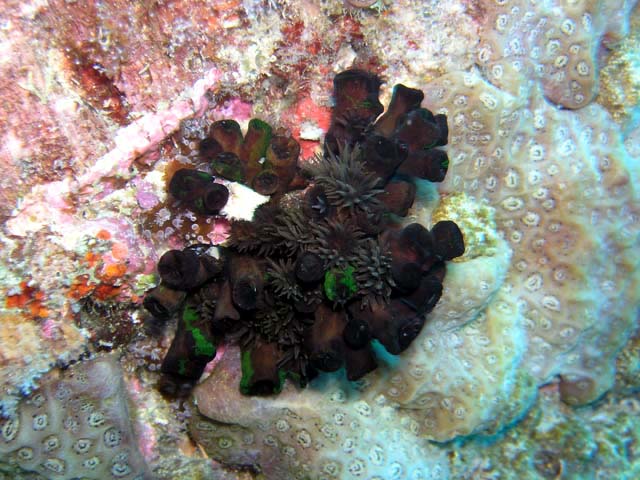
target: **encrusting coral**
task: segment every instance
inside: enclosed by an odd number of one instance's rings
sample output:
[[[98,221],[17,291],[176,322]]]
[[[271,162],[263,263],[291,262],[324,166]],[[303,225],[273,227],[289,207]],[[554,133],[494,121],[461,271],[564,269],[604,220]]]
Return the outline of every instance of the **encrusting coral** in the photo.
[[[14,472],[36,472],[45,478],[65,480],[79,478],[101,480],[113,479],[140,480],[152,478],[140,453],[127,404],[127,396],[120,368],[111,357],[102,357],[83,362],[62,373],[54,372],[47,375],[38,389],[19,402],[17,416],[0,420],[0,468],[4,471]]]
[[[402,353],[419,334],[429,313],[441,297],[446,262],[465,253],[462,233],[454,222],[443,220],[429,230],[417,222],[400,226],[416,195],[415,177],[441,182],[447,169],[447,155],[436,147],[447,144],[447,118],[419,107],[424,95],[420,91],[397,84],[388,111],[377,120],[383,109],[378,99],[380,79],[362,70],[349,70],[336,75],[332,123],[325,141],[325,154],[300,167],[297,162],[300,148],[292,138],[273,132],[271,127],[260,120],[252,119],[244,137],[237,122],[226,120],[214,122],[200,145],[200,155],[207,164],[203,167],[230,181],[239,181],[272,198],[256,210],[252,220],[232,220],[228,241],[214,252],[204,244],[166,252],[157,264],[162,283],[147,294],[144,304],[156,316],[167,317],[177,312],[180,318],[176,335],[162,366],[161,391],[170,394],[185,393],[198,380],[223,338],[239,342],[242,350],[241,391],[246,394],[270,394],[279,392],[287,375],[303,387],[321,371],[330,372],[345,367],[348,380],[358,380],[378,366],[371,341],[377,341],[393,356]],[[169,182],[170,195],[202,214],[218,214],[228,199],[228,189],[205,170],[178,169]]]
[[[602,44],[621,39],[628,31],[628,18],[634,3],[611,0],[593,3],[584,1],[559,2],[553,6],[553,15],[545,6],[519,0],[505,2],[489,2],[482,7],[480,41],[477,51],[477,64],[483,71],[487,80],[498,87],[515,95],[526,77],[539,80],[545,97],[552,103],[568,109],[579,109],[587,106],[598,92],[598,77],[597,58]]]
[[[638,258],[635,252],[638,242],[637,166],[631,161],[604,110],[592,105],[575,112],[555,109],[544,100],[539,90],[532,91],[529,99],[512,95],[491,86],[479,74],[447,74],[431,83],[427,91],[427,102],[442,105],[441,111],[458,120],[449,145],[456,153],[452,157],[453,167],[440,187],[444,193],[461,192],[494,206],[496,223],[513,254],[502,290],[516,303],[523,318],[527,339],[524,366],[541,384],[560,374],[562,399],[573,404],[593,402],[614,384],[615,356],[625,343],[636,316],[639,296]],[[584,188],[571,188],[577,182]]]
[[[210,456],[228,465],[245,466],[258,471],[268,479],[368,479],[449,478],[448,462],[444,451],[420,437],[416,422],[398,415],[399,410],[382,397],[372,397],[363,392],[370,377],[383,369],[383,376],[393,372],[381,354],[379,368],[357,382],[349,382],[343,375],[333,374],[323,375],[302,391],[290,382],[286,382],[279,396],[247,396],[240,393],[235,385],[243,367],[235,360],[240,351],[235,347],[230,347],[215,366],[207,380],[195,388],[194,395],[198,410],[190,420],[190,435]]]

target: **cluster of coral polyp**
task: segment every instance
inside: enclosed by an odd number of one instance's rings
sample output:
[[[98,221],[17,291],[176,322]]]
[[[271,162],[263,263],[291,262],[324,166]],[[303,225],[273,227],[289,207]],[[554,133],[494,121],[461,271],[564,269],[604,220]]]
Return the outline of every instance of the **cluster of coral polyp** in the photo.
[[[201,214],[217,214],[230,196],[224,184],[213,181],[215,176],[243,183],[272,198],[255,210],[252,220],[232,220],[229,239],[211,255],[210,245],[194,245],[165,253],[157,264],[162,283],[146,295],[145,307],[157,316],[180,315],[176,336],[162,365],[162,390],[172,394],[187,391],[200,376],[222,340],[238,342],[242,350],[241,391],[246,394],[270,394],[279,392],[287,375],[303,386],[321,371],[330,372],[345,367],[348,380],[357,380],[377,367],[373,344],[377,341],[394,356],[405,350],[421,331],[427,315],[440,299],[446,261],[464,253],[463,237],[455,222],[440,221],[429,230],[420,224],[402,222],[414,200],[417,180],[443,181],[447,167],[447,154],[436,147],[447,144],[447,119],[420,107],[423,92],[397,84],[386,113],[378,100],[380,81],[376,76],[354,69],[337,75],[333,84],[335,105],[323,155],[298,165],[299,144],[286,135],[275,135],[266,123],[253,119],[244,138],[237,122],[225,120],[212,123],[208,137],[200,142],[200,156],[208,161],[209,171],[177,170],[169,183],[170,194]]]

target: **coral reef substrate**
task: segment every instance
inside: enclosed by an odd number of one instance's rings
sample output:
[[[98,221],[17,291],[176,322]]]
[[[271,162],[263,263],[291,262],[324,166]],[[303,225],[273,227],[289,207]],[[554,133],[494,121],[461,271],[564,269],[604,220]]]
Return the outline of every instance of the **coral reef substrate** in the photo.
[[[219,2],[49,2],[4,2],[0,40],[0,161],[4,170],[0,183],[0,290],[5,300],[0,325],[1,414],[20,413],[33,394],[65,379],[59,368],[87,360],[87,350],[112,350],[111,357],[125,368],[111,370],[114,382],[125,376],[143,456],[157,479],[252,478],[258,466],[279,478],[318,471],[318,478],[407,477],[414,473],[445,478],[638,477],[637,439],[639,242],[637,78],[638,8],[633,1],[576,2],[381,0],[366,8],[350,8],[345,0],[226,0]],[[418,336],[401,355],[391,355],[378,345],[375,349],[378,368],[353,383],[341,372],[323,374],[302,391],[287,381],[278,397],[244,396],[238,391],[241,351],[219,346],[213,374],[195,388],[196,406],[162,397],[156,389],[160,367],[177,325],[148,320],[138,306],[145,291],[157,281],[154,272],[161,253],[195,243],[221,242],[227,237],[228,221],[268,200],[238,183],[215,180],[230,191],[222,216],[198,214],[167,194],[166,178],[178,168],[198,168],[198,126],[233,117],[245,131],[252,116],[283,127],[299,143],[303,159],[313,156],[331,122],[330,83],[334,73],[354,66],[425,91],[424,105],[435,114],[446,114],[450,128],[447,176],[437,187],[417,182],[416,199],[405,220],[431,226],[444,218],[455,221],[465,235],[465,254],[448,263],[442,296]],[[42,480],[42,474],[24,471],[7,451],[0,454],[0,480]],[[214,465],[211,456],[249,467],[243,474]],[[386,104],[393,92],[383,83],[380,100]],[[402,455],[379,456],[391,443]],[[586,441],[564,442],[578,434]]]

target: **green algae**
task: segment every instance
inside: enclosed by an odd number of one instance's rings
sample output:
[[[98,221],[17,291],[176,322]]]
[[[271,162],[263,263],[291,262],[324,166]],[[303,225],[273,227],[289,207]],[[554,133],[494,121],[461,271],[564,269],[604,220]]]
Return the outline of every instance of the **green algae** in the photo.
[[[183,358],[178,360],[178,373],[183,376],[187,374],[187,360]]]
[[[247,132],[244,139],[244,144],[247,149],[245,153],[247,162],[248,161],[251,165],[265,157],[268,146],[272,137],[272,127],[267,123],[261,120],[255,118],[250,120]]]
[[[200,328],[194,326],[194,323],[199,320],[199,315],[194,307],[188,305],[184,309],[182,318],[186,328],[191,334],[194,340],[195,346],[194,354],[211,357],[215,356],[216,349],[212,342],[208,340]]]
[[[348,299],[357,293],[357,283],[355,277],[355,270],[353,266],[348,265],[343,269],[333,269],[326,272],[324,282],[324,290],[327,297],[330,301],[336,301],[341,298]]]

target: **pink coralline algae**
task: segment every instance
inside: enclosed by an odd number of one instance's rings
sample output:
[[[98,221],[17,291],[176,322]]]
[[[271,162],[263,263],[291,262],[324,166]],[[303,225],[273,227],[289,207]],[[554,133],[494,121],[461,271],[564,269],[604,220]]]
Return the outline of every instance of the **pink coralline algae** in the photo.
[[[157,195],[153,192],[152,187],[149,183],[143,182],[136,182],[137,190],[136,199],[139,205],[143,210],[147,210],[151,209],[159,204],[160,200]]]
[[[114,148],[74,178],[70,177],[38,185],[22,198],[19,207],[4,225],[6,262],[18,271],[33,271],[28,279],[29,287],[43,293],[42,300],[31,298],[13,304],[11,299],[5,307],[18,308],[35,319],[50,318],[57,331],[55,341],[50,341],[51,348],[42,350],[37,339],[40,335],[29,330],[22,348],[25,364],[23,377],[12,375],[9,363],[3,371],[3,381],[7,381],[0,406],[11,411],[16,393],[34,388],[35,379],[57,362],[79,357],[87,347],[87,341],[76,327],[78,323],[85,328],[90,326],[76,317],[84,304],[90,312],[117,312],[114,322],[106,321],[107,328],[97,335],[92,331],[87,337],[96,342],[109,342],[108,335],[112,328],[124,328],[125,336],[110,334],[115,338],[129,338],[134,325],[131,314],[112,307],[109,302],[120,301],[125,309],[145,291],[137,286],[137,281],[154,270],[153,249],[149,242],[138,235],[136,225],[125,215],[95,214],[96,210],[108,211],[115,201],[124,212],[134,212],[141,208],[133,194],[137,190],[143,203],[153,203],[154,192],[147,183],[136,180],[129,186],[131,195],[124,201],[110,179],[127,179],[135,176],[134,159],[157,146],[171,129],[177,128],[180,120],[209,105],[205,93],[217,85],[221,74],[216,70],[212,70],[185,92],[184,98],[162,112],[147,115],[121,129],[115,139]],[[3,273],[3,278],[16,284],[5,291],[10,300],[25,278],[14,278]],[[32,242],[43,241],[47,248],[32,250]],[[76,196],[93,198],[91,204],[76,200]],[[41,267],[45,264],[54,270],[54,275]],[[14,358],[10,352],[6,352],[6,360]],[[4,335],[13,336],[9,327]]]

